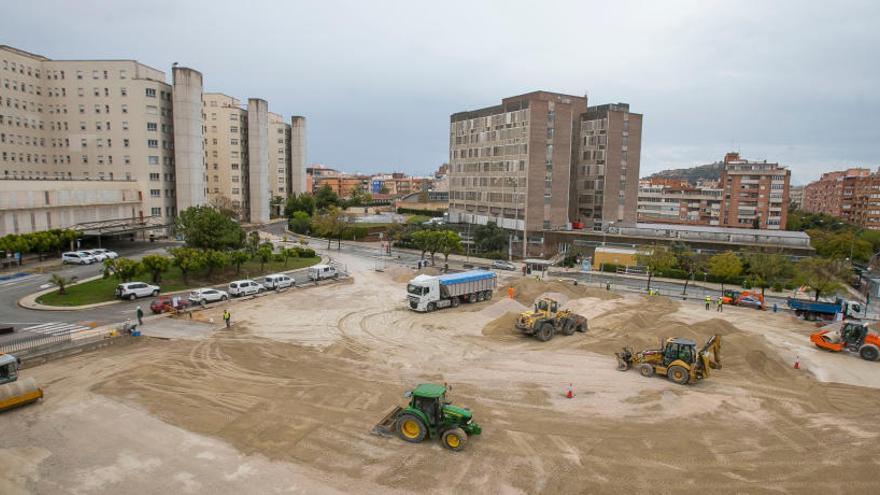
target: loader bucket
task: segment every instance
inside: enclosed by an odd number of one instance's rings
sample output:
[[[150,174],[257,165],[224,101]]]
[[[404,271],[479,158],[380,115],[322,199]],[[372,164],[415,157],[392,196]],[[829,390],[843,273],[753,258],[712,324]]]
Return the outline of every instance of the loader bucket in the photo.
[[[393,436],[395,433],[396,422],[400,414],[404,410],[399,406],[397,406],[389,412],[380,422],[375,425],[370,433],[379,436]]]
[[[617,369],[620,371],[626,371],[630,369],[632,365],[631,359],[627,356],[625,352],[615,353],[618,363]]]
[[[4,411],[9,409],[36,401],[43,397],[43,390],[38,386],[33,378],[29,378],[1,385],[0,386],[0,411]]]

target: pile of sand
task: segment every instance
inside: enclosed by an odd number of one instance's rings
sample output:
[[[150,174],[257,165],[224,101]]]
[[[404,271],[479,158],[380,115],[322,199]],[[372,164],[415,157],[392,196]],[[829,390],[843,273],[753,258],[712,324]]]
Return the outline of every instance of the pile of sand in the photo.
[[[622,297],[611,292],[582,285],[574,285],[573,281],[552,280],[546,281],[525,277],[504,286],[497,291],[501,294],[507,295],[508,288],[513,287],[515,299],[526,306],[531,306],[537,298],[546,293],[555,293],[563,295],[569,299],[576,299],[590,297],[601,299],[616,299]]]
[[[437,267],[427,267],[420,270],[415,270],[410,268],[397,266],[393,266],[386,268],[386,272],[391,276],[393,281],[397,283],[407,283],[413,278],[421,274],[436,276],[442,273],[441,269]]]

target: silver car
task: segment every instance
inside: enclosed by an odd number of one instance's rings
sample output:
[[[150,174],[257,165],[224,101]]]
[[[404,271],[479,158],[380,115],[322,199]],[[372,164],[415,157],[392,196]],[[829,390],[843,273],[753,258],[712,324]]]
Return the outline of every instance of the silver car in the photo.
[[[189,294],[188,299],[191,302],[197,304],[201,304],[227,300],[229,297],[228,293],[225,291],[212,288],[201,288],[193,291]]]

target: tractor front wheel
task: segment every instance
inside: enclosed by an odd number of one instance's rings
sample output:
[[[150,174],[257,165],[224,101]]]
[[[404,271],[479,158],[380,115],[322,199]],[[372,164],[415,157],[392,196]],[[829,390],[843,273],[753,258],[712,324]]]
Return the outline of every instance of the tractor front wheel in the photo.
[[[575,331],[574,327],[574,323],[570,320],[567,319],[563,321],[562,326],[562,334],[568,336],[572,335]]]
[[[865,345],[860,349],[859,353],[861,357],[865,360],[870,361],[877,361],[880,356],[880,352],[878,352],[878,348],[872,345]]]
[[[669,368],[667,374],[668,379],[674,382],[682,385],[686,385],[689,381],[689,373],[685,368],[681,366],[676,365]]]
[[[650,377],[654,375],[655,371],[653,365],[646,363],[642,363],[644,364],[639,365],[639,372],[642,376],[646,377]]]
[[[460,428],[454,428],[444,432],[442,435],[442,443],[447,448],[454,451],[459,451],[463,449],[467,442],[467,434]]]
[[[553,337],[555,332],[555,328],[553,324],[549,322],[544,322],[541,326],[536,334],[537,337],[540,341],[545,342],[551,340]]]
[[[404,414],[398,419],[397,426],[398,434],[402,440],[413,443],[418,443],[424,440],[427,432],[425,427],[421,420],[417,416],[410,414]]]

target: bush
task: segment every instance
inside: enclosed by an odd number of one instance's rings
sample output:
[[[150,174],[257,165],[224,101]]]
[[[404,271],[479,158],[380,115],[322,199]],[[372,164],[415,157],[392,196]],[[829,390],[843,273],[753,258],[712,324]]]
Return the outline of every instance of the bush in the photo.
[[[668,268],[670,269],[661,270],[654,274],[658,277],[686,280],[690,275],[685,271],[680,269],[674,268]]]
[[[398,208],[396,213],[403,214],[422,215],[430,217],[441,217],[445,214],[442,211],[424,210],[404,208]]]
[[[783,288],[783,284],[779,282],[777,282],[773,284],[771,289],[776,292],[782,292]]]
[[[285,259],[283,254],[279,253],[275,253],[274,255],[273,253],[272,260],[275,262],[283,262]]]
[[[488,252],[481,255],[481,257],[494,260],[505,260],[507,259],[507,255],[501,252],[497,251],[492,251],[494,252]]]
[[[603,263],[600,267],[602,272],[605,272],[616,273],[618,269],[624,267],[621,265],[614,264],[608,263],[604,264]]]
[[[298,247],[292,248],[297,251],[299,258],[308,258],[315,257],[316,255],[315,251],[310,248]]]

